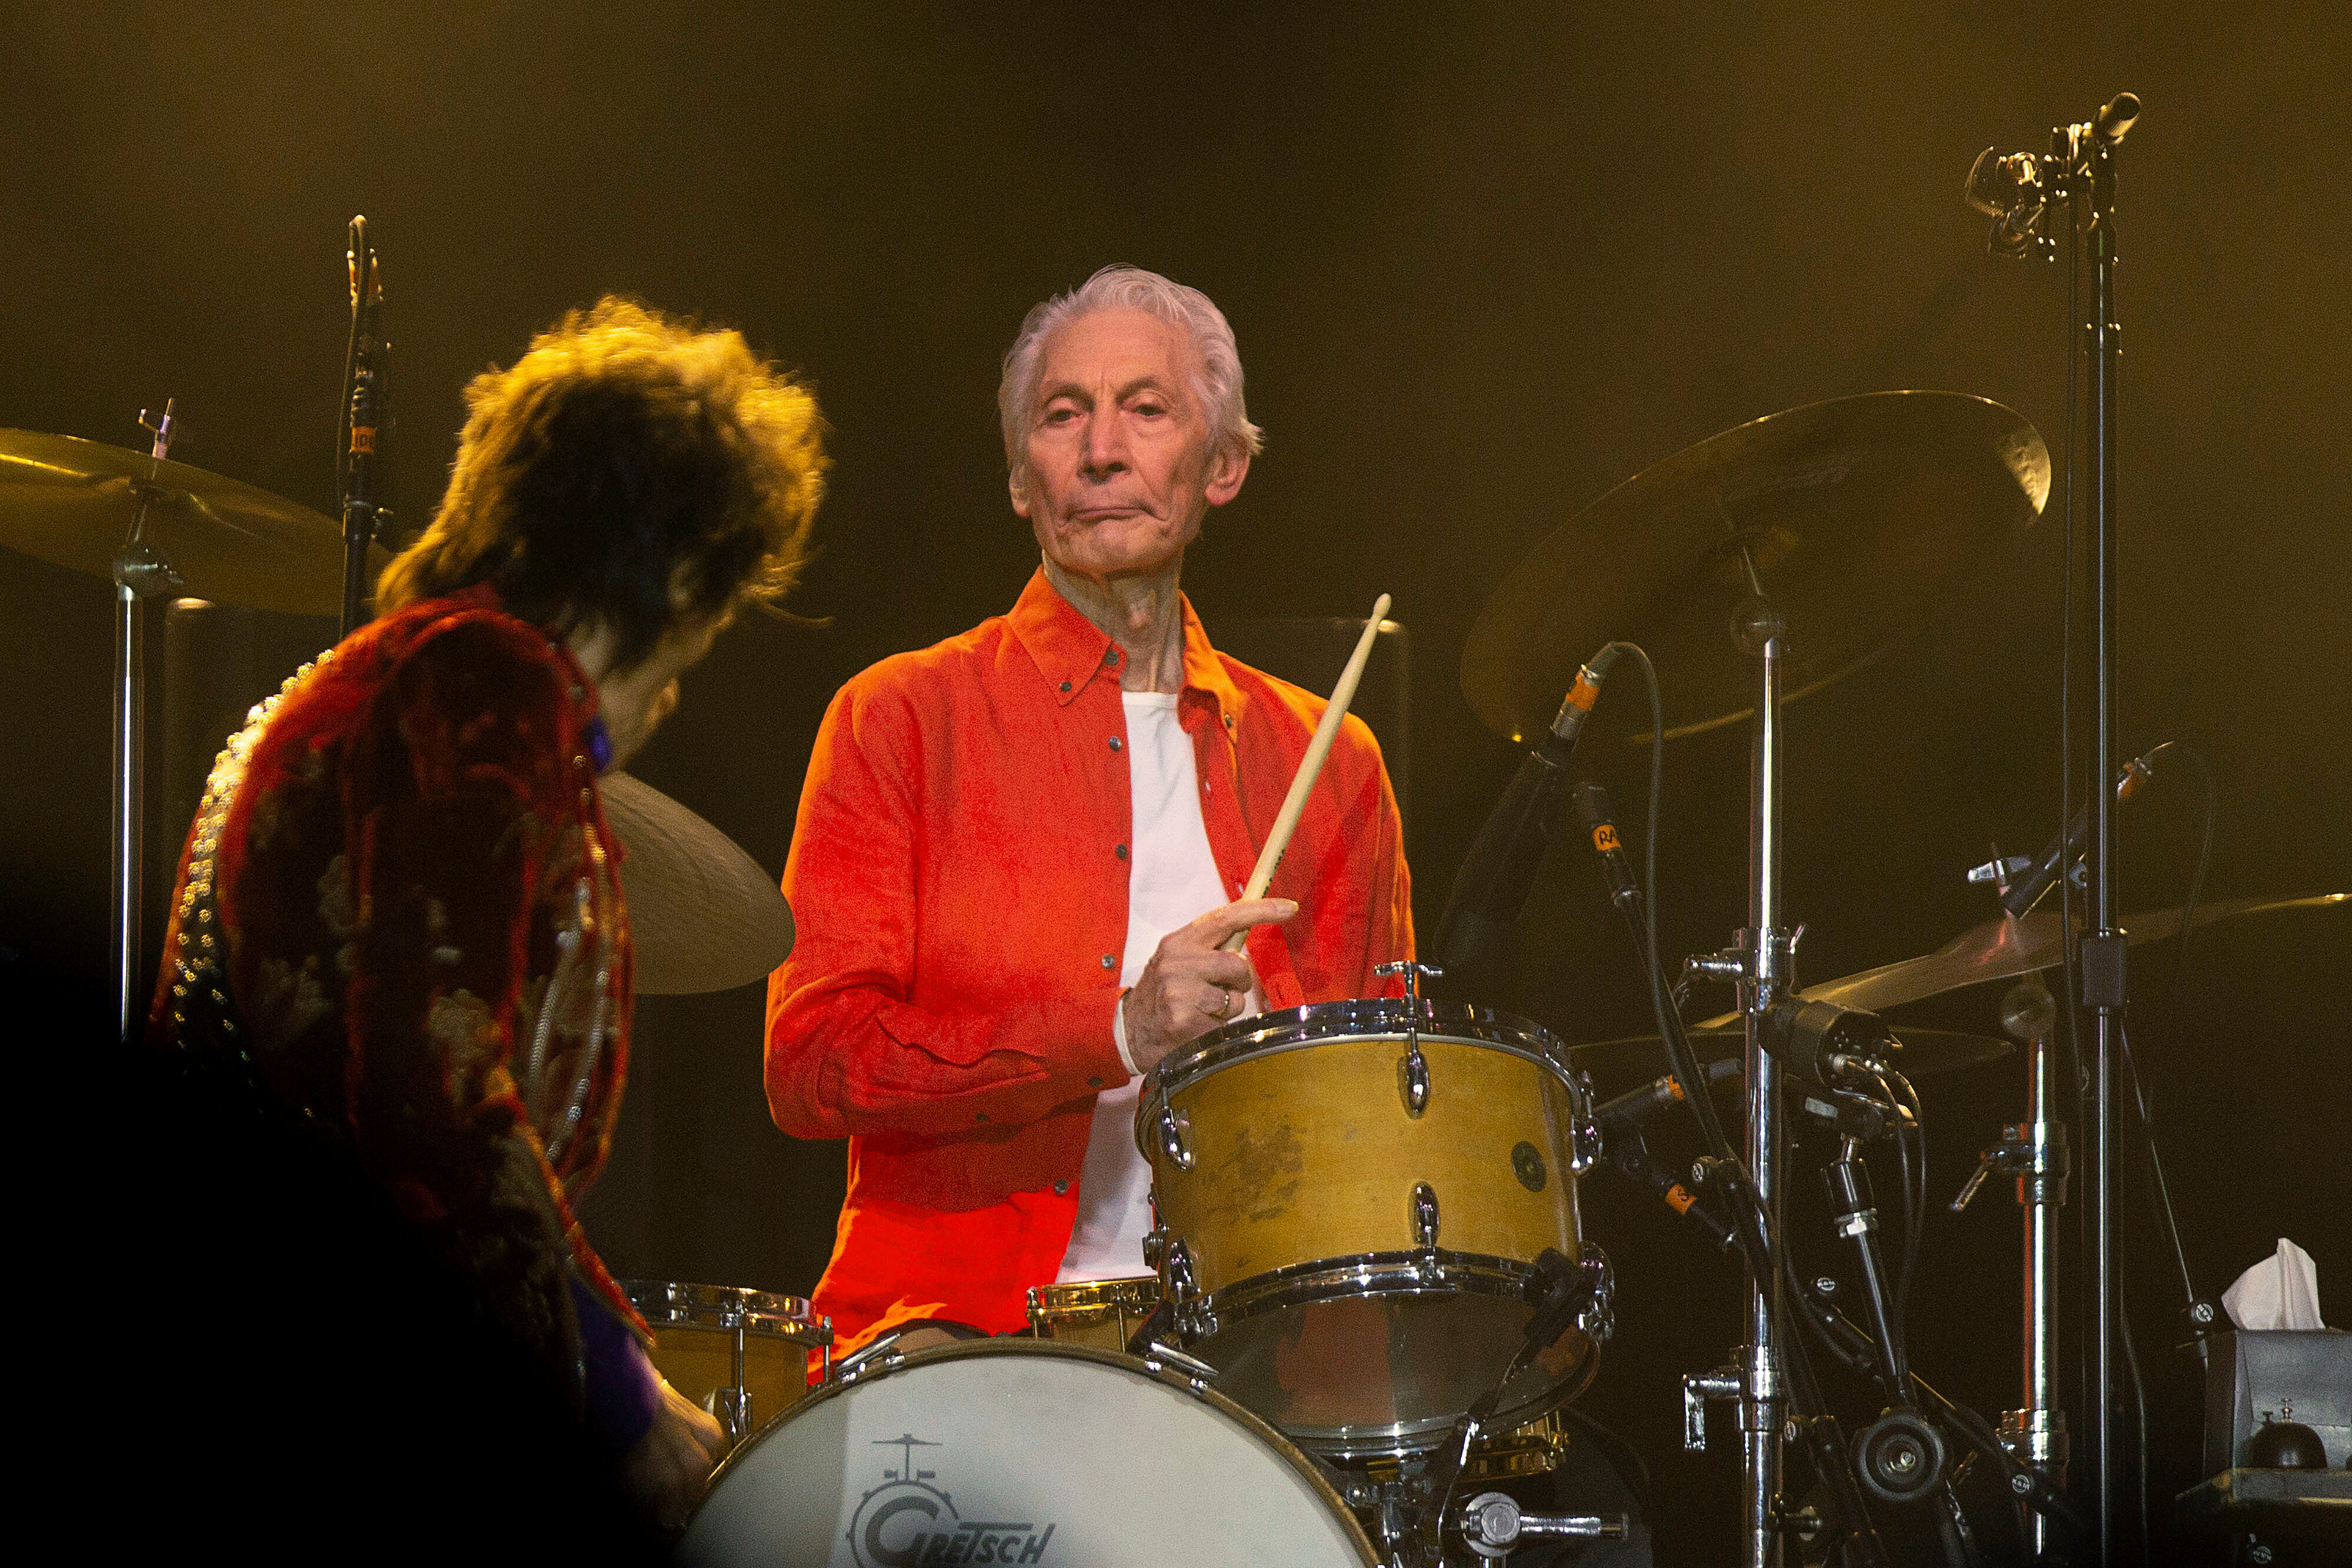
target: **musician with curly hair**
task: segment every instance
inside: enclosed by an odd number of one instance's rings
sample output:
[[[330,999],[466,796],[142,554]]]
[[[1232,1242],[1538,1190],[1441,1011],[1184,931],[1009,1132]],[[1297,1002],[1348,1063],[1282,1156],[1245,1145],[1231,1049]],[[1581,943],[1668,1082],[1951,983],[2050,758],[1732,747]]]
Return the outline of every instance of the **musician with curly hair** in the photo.
[[[597,778],[635,751],[677,700],[677,684],[742,605],[777,602],[801,572],[824,480],[823,423],[809,389],[757,359],[736,332],[700,330],[610,298],[540,335],[513,367],[477,377],[448,489],[433,524],[382,573],[375,619],[286,683],[221,753],[183,859],[148,1038],[178,1070],[187,1116],[256,1155],[239,1193],[373,1283],[346,1294],[405,1302],[398,1312],[365,1308],[371,1343],[331,1355],[341,1377],[428,1438],[369,1450],[429,1493],[436,1467],[522,1490],[553,1443],[641,1522],[677,1523],[699,1496],[721,1438],[717,1424],[659,1380],[641,1349],[645,1328],[583,1234],[573,1207],[604,1160],[628,1061],[632,952],[615,841],[601,808]],[[445,1437],[389,1366],[459,1389]],[[282,1355],[257,1360],[256,1403],[320,1380]],[[313,1505],[350,1479],[294,1455]],[[415,1343],[440,1346],[468,1370],[446,1376]],[[536,1431],[535,1458],[508,1459],[500,1443]],[[382,1486],[358,1479],[355,1496],[380,1505]]]

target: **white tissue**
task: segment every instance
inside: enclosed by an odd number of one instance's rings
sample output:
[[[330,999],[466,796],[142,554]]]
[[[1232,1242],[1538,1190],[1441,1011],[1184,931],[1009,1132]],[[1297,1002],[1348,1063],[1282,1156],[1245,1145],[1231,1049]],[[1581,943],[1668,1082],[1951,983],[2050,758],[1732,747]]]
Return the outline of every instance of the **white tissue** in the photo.
[[[2326,1327],[2320,1320],[2315,1264],[2307,1253],[2289,1239],[2279,1239],[2275,1255],[2246,1270],[2222,1295],[2221,1304],[2238,1328],[2252,1331],[2316,1331]]]

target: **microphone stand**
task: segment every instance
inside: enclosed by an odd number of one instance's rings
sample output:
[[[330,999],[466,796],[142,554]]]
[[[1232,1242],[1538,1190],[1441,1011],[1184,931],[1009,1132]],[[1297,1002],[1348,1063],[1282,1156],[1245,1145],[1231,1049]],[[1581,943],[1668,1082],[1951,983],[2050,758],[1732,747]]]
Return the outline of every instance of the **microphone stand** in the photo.
[[[365,591],[368,557],[383,509],[377,505],[374,470],[388,387],[382,358],[381,322],[382,291],[376,256],[369,241],[364,214],[354,216],[350,225],[348,259],[352,312],[342,404],[343,438],[339,444],[339,485],[344,548],[344,574],[338,637],[348,636],[358,625]]]

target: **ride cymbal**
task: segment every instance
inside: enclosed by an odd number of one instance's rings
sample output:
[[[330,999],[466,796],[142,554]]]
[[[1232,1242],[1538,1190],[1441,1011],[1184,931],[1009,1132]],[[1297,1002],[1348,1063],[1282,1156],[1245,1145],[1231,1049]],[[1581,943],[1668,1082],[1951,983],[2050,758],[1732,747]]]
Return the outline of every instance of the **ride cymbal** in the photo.
[[[2042,909],[2016,918],[2001,917],[1972,928],[1933,953],[1801,989],[1801,997],[1867,1011],[1879,1011],[1969,986],[2018,977],[2059,965],[2063,956],[2058,912]],[[2229,919],[2279,911],[2336,908],[2352,900],[2352,894],[2332,894],[2291,898],[2248,898],[2198,905],[2191,928]],[[2134,946],[2171,937],[2181,930],[2182,909],[2175,907],[2140,912],[2121,921],[2127,943]]]
[[[726,989],[762,978],[782,963],[793,946],[793,916],[777,882],[719,829],[677,801],[625,773],[606,774],[598,785],[606,820],[625,847],[619,873],[635,951],[635,990],[641,994],[691,994]]]
[[[0,545],[66,569],[111,580],[116,559],[135,523],[151,556],[142,591],[179,594],[272,612],[334,615],[342,602],[343,539],[340,525],[316,511],[250,486],[178,462],[69,436],[0,429]],[[379,547],[371,547],[369,581],[390,558]]]
[[[1514,571],[1475,622],[1464,655],[1464,692],[1483,722],[1516,743],[1541,733],[1553,720],[1580,665],[1609,640],[1638,640],[1661,669],[1668,735],[1690,734],[1745,717],[1753,708],[1757,664],[1733,644],[1732,612],[1760,586],[1787,622],[1784,700],[1821,688],[1873,658],[1931,610],[1955,575],[2017,539],[2038,516],[2050,488],[2050,457],[2039,432],[2014,411],[1979,397],[1940,392],[1887,392],[1813,403],[1752,421],[1685,449],[1619,485],[1544,540]]]

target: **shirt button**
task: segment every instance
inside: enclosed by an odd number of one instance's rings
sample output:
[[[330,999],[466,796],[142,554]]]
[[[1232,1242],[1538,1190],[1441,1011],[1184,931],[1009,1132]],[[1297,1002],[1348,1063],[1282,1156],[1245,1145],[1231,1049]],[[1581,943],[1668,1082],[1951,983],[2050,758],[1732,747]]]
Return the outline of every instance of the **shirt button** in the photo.
[[[1071,681],[1065,680],[1060,683],[1059,687],[1060,693],[1066,694],[1072,691],[1073,687]]]
[[[1118,648],[1114,646],[1107,651],[1103,660],[1106,666],[1115,666],[1118,664],[1120,655]]]
[[[1090,1076],[1088,1081],[1089,1087],[1099,1090],[1104,1086],[1104,1080],[1099,1076]]]
[[[1100,966],[1107,970],[1116,967],[1116,955],[1106,953],[1100,957]]]
[[[1066,1196],[1068,1190],[1069,1185],[1067,1179],[1056,1179],[1053,1184],[1053,1189],[1056,1196]]]
[[[1224,727],[1231,730],[1234,725],[1234,718],[1230,715],[1224,715],[1223,720]]]
[[[983,1124],[987,1123],[989,1119],[988,1115],[984,1113],[976,1113],[976,1122]]]
[[[1115,857],[1122,862],[1129,858],[1129,848],[1124,842],[1115,846]]]
[[[1108,740],[1109,748],[1115,752],[1123,750],[1123,742],[1119,737],[1110,737]]]

